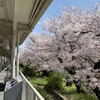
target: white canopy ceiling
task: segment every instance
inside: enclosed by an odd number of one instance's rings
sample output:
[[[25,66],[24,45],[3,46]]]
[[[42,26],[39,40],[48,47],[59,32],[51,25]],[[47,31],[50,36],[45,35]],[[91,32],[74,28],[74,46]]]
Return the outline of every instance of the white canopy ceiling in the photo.
[[[11,38],[13,34],[13,31],[16,30],[17,30],[17,31],[19,35],[19,40],[20,44],[23,43],[23,42],[32,30],[40,18],[48,7],[52,1],[53,0],[0,0],[0,50],[1,50],[5,49],[1,47],[4,45],[2,45],[5,38],[6,36],[9,41],[10,45],[11,48]]]

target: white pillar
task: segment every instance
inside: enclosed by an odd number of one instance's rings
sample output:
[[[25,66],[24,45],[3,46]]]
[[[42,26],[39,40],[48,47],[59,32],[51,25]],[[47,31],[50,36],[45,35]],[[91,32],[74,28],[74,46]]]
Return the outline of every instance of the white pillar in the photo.
[[[19,34],[17,32],[17,57],[16,61],[17,63],[16,74],[18,77],[19,73]]]
[[[2,52],[1,55],[1,62],[0,71],[2,71]]]
[[[13,79],[15,76],[15,50],[16,38],[16,31],[17,30],[13,31],[12,40],[12,46],[11,59],[11,73]]]
[[[4,69],[6,66],[6,55],[4,53]]]

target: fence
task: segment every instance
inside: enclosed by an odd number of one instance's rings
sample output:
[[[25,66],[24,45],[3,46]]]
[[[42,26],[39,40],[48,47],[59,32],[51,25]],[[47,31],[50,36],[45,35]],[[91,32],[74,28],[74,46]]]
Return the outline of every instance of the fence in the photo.
[[[23,74],[20,70],[20,75],[23,81],[23,87],[22,96],[22,100],[45,100],[39,93],[32,85]]]

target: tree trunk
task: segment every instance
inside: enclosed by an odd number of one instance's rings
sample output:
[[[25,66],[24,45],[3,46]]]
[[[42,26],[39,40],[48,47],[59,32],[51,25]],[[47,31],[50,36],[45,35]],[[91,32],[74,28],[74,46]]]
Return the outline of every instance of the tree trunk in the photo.
[[[95,93],[98,99],[99,100],[100,100],[100,92],[99,87],[97,87],[94,89],[93,90]]]
[[[79,78],[79,80],[75,79],[73,81],[77,89],[77,92],[80,93],[85,93],[85,92],[82,88],[82,86],[80,80]]]
[[[77,88],[77,92],[80,93],[84,93],[86,92],[82,89],[81,85],[77,84],[75,84],[76,88]]]

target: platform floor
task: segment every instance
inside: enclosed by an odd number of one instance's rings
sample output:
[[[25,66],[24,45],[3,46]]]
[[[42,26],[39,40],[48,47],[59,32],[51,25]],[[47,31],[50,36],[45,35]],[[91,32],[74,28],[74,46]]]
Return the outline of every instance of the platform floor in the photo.
[[[4,78],[7,76],[7,71],[4,71],[7,69],[5,68],[4,70],[0,72],[0,83],[4,83]],[[0,100],[3,100],[3,92],[0,91]],[[10,71],[8,74],[9,75],[10,75]]]
[[[0,100],[3,100],[3,92],[0,92]]]

